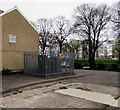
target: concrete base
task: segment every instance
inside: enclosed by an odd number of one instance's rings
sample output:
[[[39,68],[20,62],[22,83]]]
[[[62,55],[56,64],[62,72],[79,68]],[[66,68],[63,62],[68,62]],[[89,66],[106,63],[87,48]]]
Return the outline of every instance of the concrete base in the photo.
[[[79,89],[69,88],[68,89],[62,90],[58,90],[55,92],[60,93],[66,95],[73,96],[74,97],[83,98],[83,99],[91,101],[96,102],[103,104],[110,105],[111,106],[118,107],[118,100],[115,100],[114,97],[108,94],[105,94],[96,92],[92,92]]]

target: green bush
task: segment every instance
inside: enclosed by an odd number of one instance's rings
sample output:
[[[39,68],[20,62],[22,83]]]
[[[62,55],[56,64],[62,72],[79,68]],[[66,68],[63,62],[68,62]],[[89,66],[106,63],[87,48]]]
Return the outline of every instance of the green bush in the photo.
[[[111,67],[112,70],[118,70],[118,65],[116,64],[112,64]]]
[[[82,66],[89,66],[88,60],[75,60],[74,63],[76,63]]]
[[[95,60],[95,63],[98,64],[118,64],[118,60],[106,59],[104,60]]]
[[[78,61],[74,61],[74,68],[77,69],[82,69],[83,67],[83,65]]]
[[[97,64],[96,67],[97,69],[101,69],[104,70],[105,68],[105,64]]]
[[[118,66],[120,69],[119,65],[118,64],[118,60],[107,59],[103,60],[105,59],[101,60],[95,60],[95,69],[100,69],[113,70],[117,71],[118,70]],[[75,59],[74,64],[75,69],[79,69],[84,67],[82,66],[89,66],[89,64],[88,60],[76,60]]]
[[[95,60],[96,65],[99,65],[100,68],[104,68],[106,70],[110,70],[117,71],[118,69],[117,70],[118,66],[118,60],[106,59],[104,60]],[[101,66],[105,65],[103,66],[105,67],[100,67],[99,63],[100,64],[104,64],[102,65]]]

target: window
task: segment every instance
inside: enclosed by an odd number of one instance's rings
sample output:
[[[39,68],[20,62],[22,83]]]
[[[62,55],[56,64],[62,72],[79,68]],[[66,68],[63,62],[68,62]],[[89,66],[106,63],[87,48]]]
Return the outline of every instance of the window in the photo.
[[[14,34],[9,34],[9,42],[12,43],[16,43],[16,35]]]

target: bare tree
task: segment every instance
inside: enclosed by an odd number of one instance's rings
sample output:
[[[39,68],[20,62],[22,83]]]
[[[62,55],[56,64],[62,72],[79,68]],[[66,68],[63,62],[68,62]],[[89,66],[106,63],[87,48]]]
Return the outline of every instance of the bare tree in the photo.
[[[71,24],[70,26],[70,21],[63,16],[59,16],[55,18],[53,24],[53,30],[54,36],[58,45],[59,45],[59,49],[61,53],[62,52],[62,48],[65,44],[67,40],[67,38],[70,34]]]
[[[114,12],[113,16],[112,21],[114,24],[114,29],[113,27],[114,31],[118,32],[117,33],[116,37],[117,35],[116,40],[115,50],[117,51],[119,62],[120,64],[120,0],[116,5],[114,9],[115,9]]]
[[[48,43],[47,46],[50,51],[50,52],[55,51],[56,51],[58,46],[55,38],[53,33],[52,32]]]
[[[80,44],[81,44],[80,40],[76,40],[72,39],[70,42],[63,46],[63,51],[68,51],[76,53],[75,54],[75,59],[78,59],[80,55],[79,53],[80,51]]]
[[[88,40],[85,40],[81,41],[82,45],[81,44],[82,50],[82,59],[86,60],[87,58],[88,60],[88,44],[89,44]]]
[[[80,33],[80,34],[84,39],[88,40],[89,44],[88,42],[89,52],[89,62],[90,68],[94,68],[95,55],[96,51],[99,47],[101,45],[107,40],[105,39],[106,40],[101,40],[103,36],[101,35],[104,33],[102,33],[110,19],[111,18],[108,12],[110,12],[107,10],[109,10],[107,6],[106,5],[102,5],[98,7],[92,6],[91,8],[91,6],[87,4],[84,4],[80,6],[75,9],[75,13],[74,15],[76,22],[75,20],[74,28],[75,28],[74,32]]]
[[[45,51],[46,46],[47,48],[47,42],[48,44],[50,40],[52,40],[51,36],[52,36],[51,32],[52,26],[52,20],[50,19],[51,20],[45,19],[38,19],[36,25],[37,29],[39,33],[39,44],[42,52],[44,53]]]

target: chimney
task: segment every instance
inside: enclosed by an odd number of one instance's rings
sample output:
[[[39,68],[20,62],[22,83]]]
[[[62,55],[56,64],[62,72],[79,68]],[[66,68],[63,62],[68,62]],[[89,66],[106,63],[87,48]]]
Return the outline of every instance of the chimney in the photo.
[[[0,10],[0,14],[3,13],[5,12],[2,10]]]

